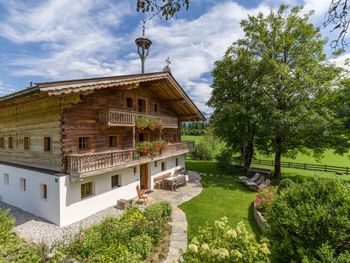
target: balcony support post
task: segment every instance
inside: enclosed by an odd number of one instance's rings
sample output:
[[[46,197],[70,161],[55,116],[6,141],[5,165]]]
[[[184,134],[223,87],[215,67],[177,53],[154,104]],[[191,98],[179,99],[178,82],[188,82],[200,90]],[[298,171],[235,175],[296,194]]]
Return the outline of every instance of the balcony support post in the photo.
[[[132,132],[133,136],[132,135],[133,140],[132,138],[132,145],[134,149],[136,146],[136,129],[135,124],[132,128]]]

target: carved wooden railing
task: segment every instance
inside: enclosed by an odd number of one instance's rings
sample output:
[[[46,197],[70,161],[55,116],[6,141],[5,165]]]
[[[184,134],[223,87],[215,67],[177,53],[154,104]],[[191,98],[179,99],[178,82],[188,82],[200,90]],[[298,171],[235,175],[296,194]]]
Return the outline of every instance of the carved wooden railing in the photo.
[[[136,149],[121,150],[96,153],[80,154],[72,154],[68,156],[69,173],[72,175],[79,176],[85,173],[93,172],[105,169],[116,167],[124,168],[149,162],[157,159],[169,157],[194,151],[194,142],[182,142],[180,143],[168,144],[168,145],[155,152],[149,152],[148,154],[140,156]]]
[[[112,125],[131,126],[135,125],[135,121],[136,117],[143,117],[147,119],[157,120],[162,122],[165,129],[166,128],[178,128],[178,119],[175,117],[171,117],[152,115],[145,114],[139,113],[124,112],[119,110],[113,109],[104,109],[98,111],[98,117],[97,115],[98,121],[99,123],[103,124]]]

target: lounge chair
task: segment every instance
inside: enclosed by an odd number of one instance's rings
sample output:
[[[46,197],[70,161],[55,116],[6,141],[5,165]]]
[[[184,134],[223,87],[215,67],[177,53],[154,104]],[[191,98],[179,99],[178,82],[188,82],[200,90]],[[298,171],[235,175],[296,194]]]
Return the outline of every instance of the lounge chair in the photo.
[[[267,179],[265,180],[259,184],[254,183],[250,183],[246,184],[249,188],[250,189],[254,191],[258,191],[262,190],[271,184],[271,180],[269,179]]]
[[[238,177],[241,182],[245,182],[247,181],[251,182],[255,182],[260,176],[259,172],[258,174],[257,172],[253,177],[249,178],[245,176],[240,176]]]
[[[141,190],[139,185],[137,185],[136,188],[137,193],[138,197],[137,201],[135,202],[141,201],[139,200],[143,200],[143,203],[146,205],[148,201],[148,199],[146,195],[145,197],[145,193]]]
[[[261,176],[259,175],[258,179],[254,181],[244,181],[243,183],[247,184],[245,185],[253,184],[258,185],[265,181],[265,177],[263,176]]]

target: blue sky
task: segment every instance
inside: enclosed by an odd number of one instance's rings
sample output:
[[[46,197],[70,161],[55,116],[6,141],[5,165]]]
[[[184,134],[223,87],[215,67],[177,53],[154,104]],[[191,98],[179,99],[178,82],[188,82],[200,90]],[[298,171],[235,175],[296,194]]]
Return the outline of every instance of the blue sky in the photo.
[[[140,62],[133,40],[142,34],[141,21],[145,16],[136,12],[135,7],[136,0],[81,0],[77,1],[65,0],[38,1],[32,0],[20,1],[0,0],[0,96],[27,87],[30,81],[36,82],[101,76],[140,73]],[[146,62],[146,72],[161,71],[165,65],[165,60],[168,55],[172,62],[171,67],[173,74],[202,111],[211,112],[206,104],[211,92],[210,86],[211,80],[210,73],[216,60],[220,59],[229,45],[243,35],[239,25],[240,20],[260,12],[266,13],[271,9],[276,9],[282,2],[291,5],[305,4],[305,10],[316,10],[311,22],[321,27],[327,9],[331,0],[274,0],[243,0],[231,1],[209,0],[192,0],[189,11],[183,11],[174,19],[167,21],[163,19],[155,18],[147,22],[146,36],[154,42]],[[321,29],[324,35],[332,38],[328,29]],[[335,62],[340,63],[350,55],[345,54]]]

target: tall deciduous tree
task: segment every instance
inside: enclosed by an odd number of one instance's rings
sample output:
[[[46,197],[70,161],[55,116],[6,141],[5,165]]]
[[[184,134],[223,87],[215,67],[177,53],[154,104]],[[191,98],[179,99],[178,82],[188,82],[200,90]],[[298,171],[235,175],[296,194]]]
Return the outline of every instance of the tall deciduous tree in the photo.
[[[215,109],[211,119],[217,135],[224,140],[231,149],[241,154],[243,167],[247,170],[250,166],[254,149],[254,140],[258,132],[262,121],[263,101],[261,90],[257,88],[257,61],[253,55],[247,51],[245,47],[236,43],[229,48],[222,60],[215,63],[215,67],[212,72],[214,78],[212,86],[213,89],[211,98],[208,104]]]
[[[136,5],[138,13],[139,12],[152,14],[152,16],[159,15],[167,20],[175,16],[180,10],[184,8],[187,10],[189,7],[189,0],[137,0]]]
[[[337,146],[342,141],[347,142],[341,133],[344,126],[330,106],[340,69],[327,62],[323,47],[326,42],[321,36],[318,29],[308,22],[311,14],[300,16],[300,7],[293,8],[287,13],[288,8],[282,5],[277,12],[271,11],[269,15],[265,16],[261,13],[257,16],[251,16],[241,22],[245,36],[234,44],[240,50],[244,50],[247,64],[239,68],[223,67],[214,69],[213,95],[210,103],[226,122],[232,127],[237,125],[231,136],[236,136],[238,140],[254,142],[258,150],[268,154],[275,154],[275,175],[280,178],[281,172],[281,155],[291,155],[309,148],[319,154],[328,148]],[[239,71],[241,76],[247,78],[243,85],[234,81],[218,81],[220,75],[227,74],[237,75]],[[233,118],[241,110],[249,113],[245,117],[253,122],[252,126],[246,119],[244,124],[249,130],[230,122],[239,121],[241,125],[244,118]],[[233,103],[227,99],[250,90],[252,98]],[[256,114],[246,109],[258,109]],[[221,94],[216,90],[223,90],[227,93]],[[248,140],[241,140],[246,136],[251,138]],[[226,57],[218,65],[226,62]],[[225,73],[217,73],[221,70]],[[219,79],[228,78],[224,76]]]

